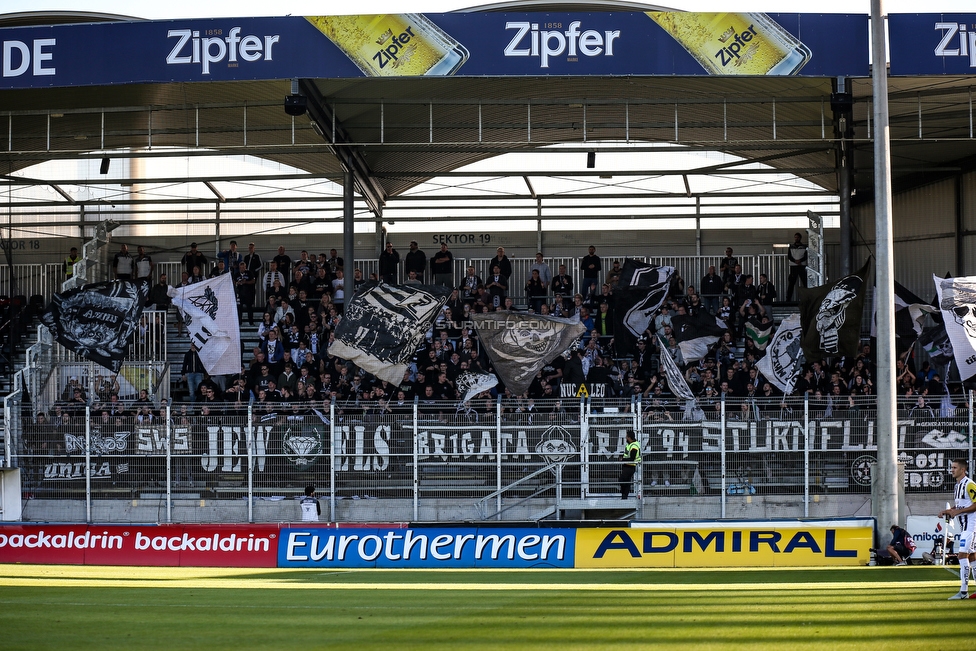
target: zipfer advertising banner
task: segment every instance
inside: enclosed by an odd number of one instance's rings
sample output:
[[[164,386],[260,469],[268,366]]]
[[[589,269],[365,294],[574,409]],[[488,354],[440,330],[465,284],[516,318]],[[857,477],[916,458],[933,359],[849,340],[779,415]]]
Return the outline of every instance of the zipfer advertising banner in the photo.
[[[938,75],[976,75],[976,13],[935,13],[929,14],[891,14],[888,19],[890,54],[890,75],[895,76]]]
[[[747,522],[633,523],[632,528],[610,529],[505,528],[489,527],[400,528],[396,525],[364,525],[360,528],[293,525],[0,525],[0,563],[166,566],[352,568],[600,568],[679,567],[760,567],[866,565],[873,538],[873,519]]]
[[[0,89],[145,83],[271,79],[446,76],[641,75],[868,76],[868,18],[864,15],[662,12],[576,12],[492,13],[420,14],[201,19],[64,25],[0,29],[2,68]]]

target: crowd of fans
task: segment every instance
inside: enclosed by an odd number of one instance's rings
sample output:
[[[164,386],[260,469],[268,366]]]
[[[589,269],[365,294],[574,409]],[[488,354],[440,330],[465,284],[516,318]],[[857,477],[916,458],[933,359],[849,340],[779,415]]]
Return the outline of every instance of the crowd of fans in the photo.
[[[622,272],[620,260],[605,261],[591,245],[577,269],[551,268],[541,252],[536,255],[522,293],[510,286],[514,265],[499,246],[484,278],[470,265],[461,278],[454,278],[454,258],[446,243],[430,257],[413,241],[403,258],[390,241],[379,257],[376,278],[394,283],[401,271],[406,283],[430,283],[451,287],[452,294],[398,386],[382,381],[350,362],[329,355],[328,348],[343,312],[345,264],[334,249],[316,256],[302,250],[294,259],[280,246],[267,266],[251,243],[244,255],[233,241],[212,263],[192,244],[182,259],[181,286],[226,273],[233,277],[241,313],[253,324],[256,310],[258,346],[244,354],[240,374],[208,378],[194,346],[186,352],[178,378],[185,383],[190,401],[243,403],[334,402],[343,406],[376,403],[392,407],[420,401],[457,402],[463,397],[456,380],[466,371],[493,372],[491,363],[471,323],[470,314],[505,309],[579,319],[587,330],[576,349],[546,365],[523,396],[509,396],[523,401],[553,399],[566,395],[560,385],[604,385],[605,395],[623,398],[640,396],[656,417],[673,417],[682,410],[659,364],[661,346],[666,346],[679,365],[702,410],[713,409],[722,397],[756,399],[783,407],[782,393],[758,371],[757,362],[765,353],[746,333],[746,324],[769,328],[778,291],[764,272],[757,279],[744,272],[731,247],[727,248],[718,268],[708,267],[696,285],[676,276],[666,300],[636,344],[636,351],[619,351],[614,335],[615,294]],[[859,396],[873,395],[875,370],[869,345],[864,345],[856,357],[809,361],[800,374],[793,393],[850,407]],[[724,326],[723,335],[703,359],[686,362],[672,332],[672,315],[711,314]],[[948,391],[941,379],[927,364],[917,373],[909,359],[898,363],[898,391],[930,408]],[[795,285],[805,286],[806,249],[799,232],[789,250],[790,284],[785,298],[792,298]],[[116,255],[115,270],[120,278],[126,273],[151,274],[152,264],[140,246],[139,257],[120,265]],[[151,291],[150,303],[160,309],[168,307],[165,276]],[[502,384],[478,398],[508,393]],[[256,305],[257,287],[263,287],[264,305]],[[364,282],[363,273],[354,268],[354,285]]]

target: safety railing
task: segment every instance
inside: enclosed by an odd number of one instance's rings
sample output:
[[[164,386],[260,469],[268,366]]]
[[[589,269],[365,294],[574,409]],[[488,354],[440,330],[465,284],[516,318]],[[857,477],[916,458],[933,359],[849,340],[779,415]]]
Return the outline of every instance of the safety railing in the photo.
[[[133,401],[60,402],[48,413],[31,414],[12,398],[6,402],[9,463],[22,469],[25,519],[98,522],[163,521],[204,522],[289,520],[298,516],[296,498],[312,483],[329,503],[328,519],[341,521],[467,520],[490,518],[520,520],[559,516],[561,501],[619,500],[622,458],[628,431],[637,432],[642,458],[633,486],[637,512],[670,519],[761,517],[771,509],[784,517],[806,517],[824,495],[867,495],[878,442],[872,396],[727,399],[699,402],[693,409],[674,399],[538,401],[481,400],[460,407],[452,403],[184,403],[169,405],[152,396]],[[973,459],[971,400],[959,395],[933,402],[910,401],[899,405],[897,443],[907,494],[946,493],[952,484],[947,468],[953,458]]]

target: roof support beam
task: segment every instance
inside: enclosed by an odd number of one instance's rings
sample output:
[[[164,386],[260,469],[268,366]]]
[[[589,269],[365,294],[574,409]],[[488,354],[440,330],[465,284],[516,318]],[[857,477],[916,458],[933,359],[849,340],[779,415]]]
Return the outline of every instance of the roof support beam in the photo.
[[[333,110],[326,102],[314,82],[305,79],[298,81],[301,92],[307,99],[307,108],[309,116],[317,125],[322,136],[330,145],[333,153],[346,171],[350,172],[356,185],[372,211],[378,217],[382,217],[382,213],[387,197],[387,192],[380,182],[376,179],[360,148],[347,144],[352,142],[339,123]]]

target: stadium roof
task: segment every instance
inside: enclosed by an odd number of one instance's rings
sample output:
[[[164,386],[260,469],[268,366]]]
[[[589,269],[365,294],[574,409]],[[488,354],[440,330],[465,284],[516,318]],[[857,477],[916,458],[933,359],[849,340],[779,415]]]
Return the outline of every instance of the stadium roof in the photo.
[[[447,177],[465,165],[507,153],[538,151],[555,144],[579,153],[626,150],[642,157],[638,176],[681,174],[691,196],[689,177],[737,174],[765,175],[788,172],[830,193],[836,193],[834,120],[830,102],[834,80],[814,77],[494,77],[301,79],[301,92],[309,98],[309,115],[293,118],[281,106],[292,85],[283,81],[252,81],[115,85],[90,88],[42,88],[0,91],[8,139],[0,160],[8,174],[43,161],[59,159],[251,155],[305,171],[312,178],[340,178],[344,161],[357,170],[357,185],[375,211],[429,179]],[[895,189],[971,169],[976,158],[969,77],[912,78],[890,79],[893,180]],[[854,99],[855,188],[859,199],[872,194],[873,182],[870,79],[849,80]],[[663,149],[673,154],[675,144],[694,150],[723,152],[744,158],[679,172],[656,163],[655,153]],[[121,15],[46,13],[0,16],[0,26],[129,20]],[[582,3],[553,2],[509,3],[470,8],[474,11],[581,9]],[[653,9],[634,2],[585,2],[587,11]],[[615,175],[614,169],[579,170],[579,177]],[[523,170],[498,171],[499,176],[526,176]]]

